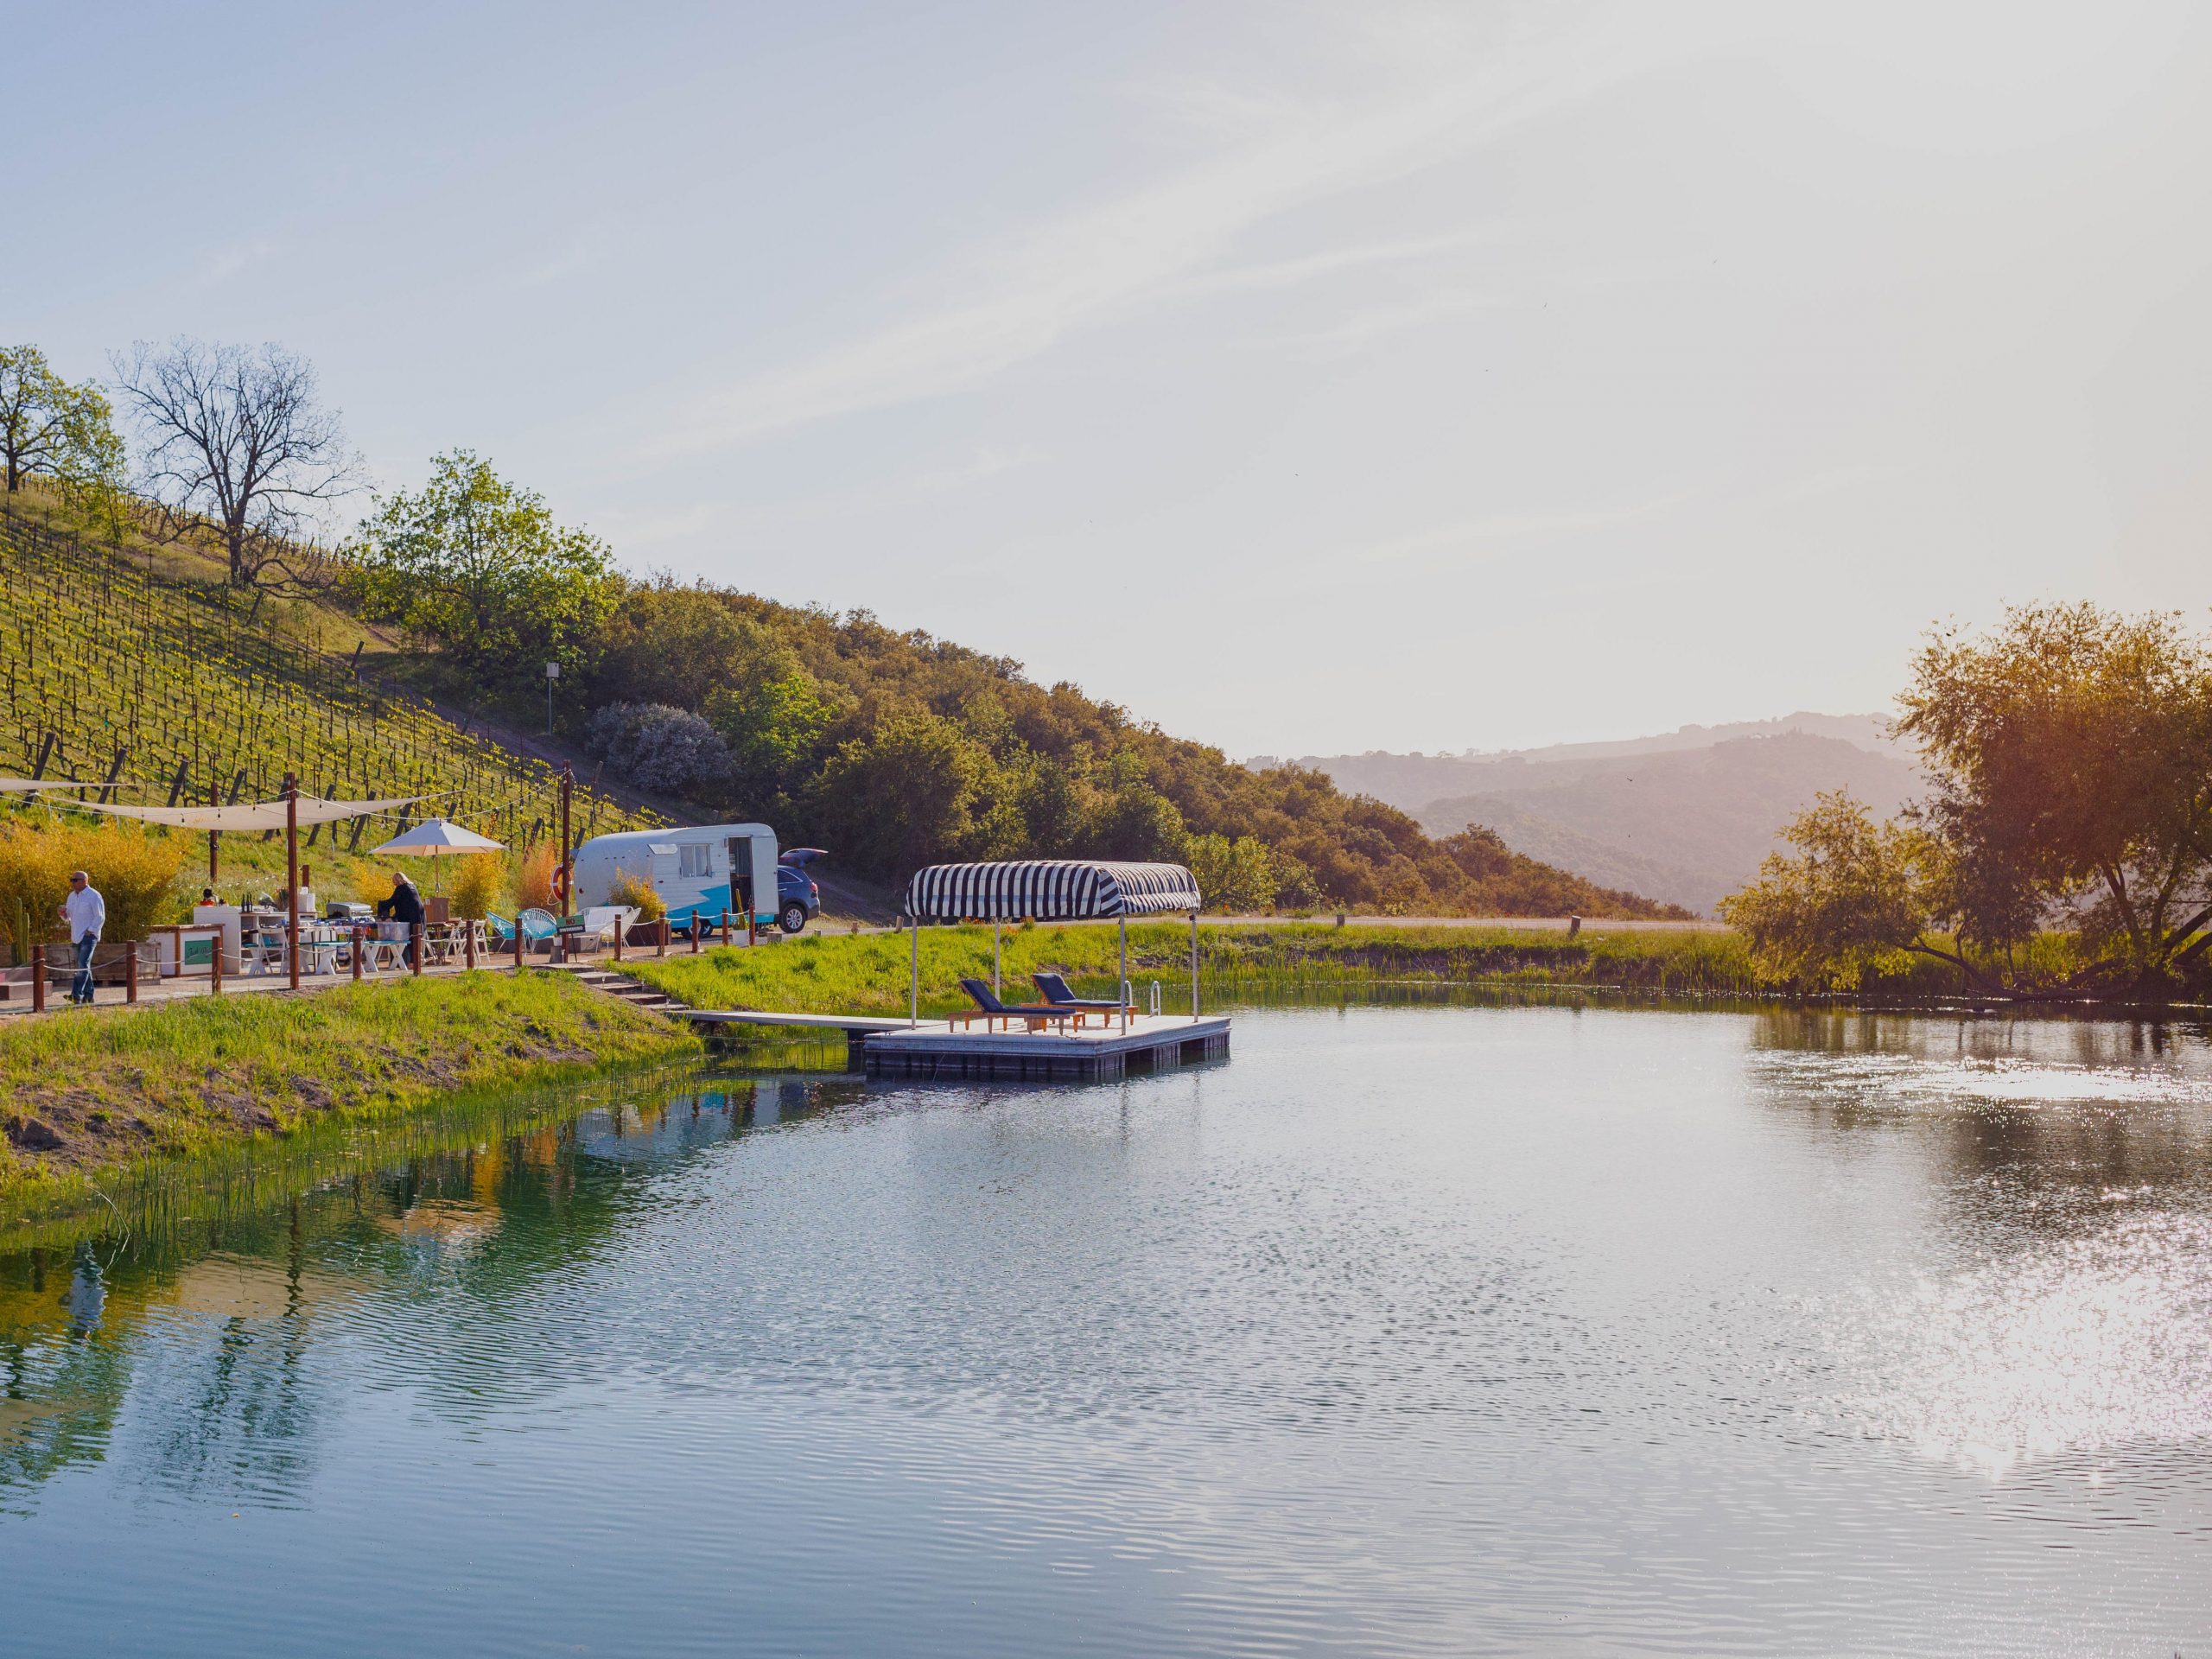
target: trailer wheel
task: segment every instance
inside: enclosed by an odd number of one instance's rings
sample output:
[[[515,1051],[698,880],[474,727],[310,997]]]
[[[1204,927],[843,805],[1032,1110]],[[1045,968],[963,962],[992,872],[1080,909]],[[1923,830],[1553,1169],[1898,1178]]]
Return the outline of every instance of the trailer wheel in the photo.
[[[802,931],[808,918],[806,906],[795,900],[785,905],[780,913],[779,919],[779,929],[787,935],[796,935]]]

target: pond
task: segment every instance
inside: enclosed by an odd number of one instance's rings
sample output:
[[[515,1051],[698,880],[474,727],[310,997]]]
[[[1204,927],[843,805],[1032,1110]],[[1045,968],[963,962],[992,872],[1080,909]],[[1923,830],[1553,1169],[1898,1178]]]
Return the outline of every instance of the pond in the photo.
[[[336,1654],[2157,1654],[2195,1652],[2212,1622],[2212,1052],[2201,1033],[2107,1024],[1471,1005],[1243,1010],[1233,1061],[1111,1085],[1048,1089],[888,1087],[806,1072],[634,1080],[467,1144],[340,1173],[299,1193],[0,1255],[0,1569],[7,1653]]]

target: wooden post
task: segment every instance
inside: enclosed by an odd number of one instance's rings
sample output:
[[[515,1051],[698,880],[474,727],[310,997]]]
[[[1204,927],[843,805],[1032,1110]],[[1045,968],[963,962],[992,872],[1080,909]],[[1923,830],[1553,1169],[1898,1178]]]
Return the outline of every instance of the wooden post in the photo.
[[[512,943],[515,971],[519,974],[524,968],[525,942],[518,913],[515,922]]]
[[[44,1012],[46,999],[45,983],[46,969],[46,951],[43,941],[31,943],[29,952],[33,971],[31,979],[32,1010],[35,1014]]]
[[[225,952],[225,937],[219,925],[215,932],[211,957],[211,995],[221,995]]]
[[[700,914],[695,910],[692,916],[689,931],[690,954],[697,955],[701,948],[700,943],[703,923]]]
[[[213,887],[219,880],[219,830],[211,829],[208,832],[208,885]],[[220,804],[220,790],[219,781],[212,780],[209,786],[209,804],[211,808],[219,808]],[[217,948],[219,955],[219,939]]]
[[[613,959],[619,963],[623,959],[624,940],[627,925],[619,910],[614,918],[613,954]]]
[[[363,959],[368,931],[357,924],[352,928],[353,947],[350,953],[352,979],[358,983],[363,978]]]
[[[299,883],[297,806],[298,791],[296,774],[288,772],[285,776],[287,879],[286,910],[288,919],[287,945],[288,988],[296,991],[300,988],[301,921],[298,907]]]
[[[137,943],[125,941],[125,1003],[135,1004],[138,999],[138,957]]]
[[[664,913],[656,925],[657,929],[655,954],[657,957],[666,957],[670,924],[667,917]]]
[[[419,977],[423,971],[425,950],[426,930],[424,925],[419,922],[410,925],[410,942],[412,948],[412,972]]]
[[[461,924],[464,929],[464,948],[465,969],[472,972],[476,969],[476,954],[474,942],[474,919],[464,918]]]
[[[731,917],[728,910],[726,906],[721,912],[721,942],[726,947],[732,943],[732,933]]]
[[[561,848],[558,876],[563,918],[575,910],[575,901],[573,887],[570,808],[574,779],[572,763],[564,760],[561,776],[559,798]]]

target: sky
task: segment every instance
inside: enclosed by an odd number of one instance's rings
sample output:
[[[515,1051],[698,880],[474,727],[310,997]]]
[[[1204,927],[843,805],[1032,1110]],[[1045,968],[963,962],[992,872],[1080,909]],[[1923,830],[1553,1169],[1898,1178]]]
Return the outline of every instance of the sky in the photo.
[[[2071,597],[2212,618],[2212,8],[2171,0],[1980,3],[1220,3],[594,6],[590,4],[20,8],[6,28],[15,160],[0,236],[0,340],[35,342],[71,378],[106,377],[110,353],[143,338],[278,342],[309,358],[382,488],[418,485],[434,453],[466,446],[608,540],[620,562],[925,628],[1238,754],[1521,747],[1782,714],[1886,709],[1931,624],[1989,625],[2008,603]]]

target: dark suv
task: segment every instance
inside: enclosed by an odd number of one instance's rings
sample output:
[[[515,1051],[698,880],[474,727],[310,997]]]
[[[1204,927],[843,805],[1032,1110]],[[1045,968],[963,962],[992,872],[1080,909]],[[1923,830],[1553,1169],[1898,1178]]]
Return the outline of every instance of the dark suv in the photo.
[[[782,932],[793,936],[802,931],[809,919],[821,913],[820,891],[804,867],[827,855],[820,849],[791,849],[780,855],[778,868],[778,925]]]

